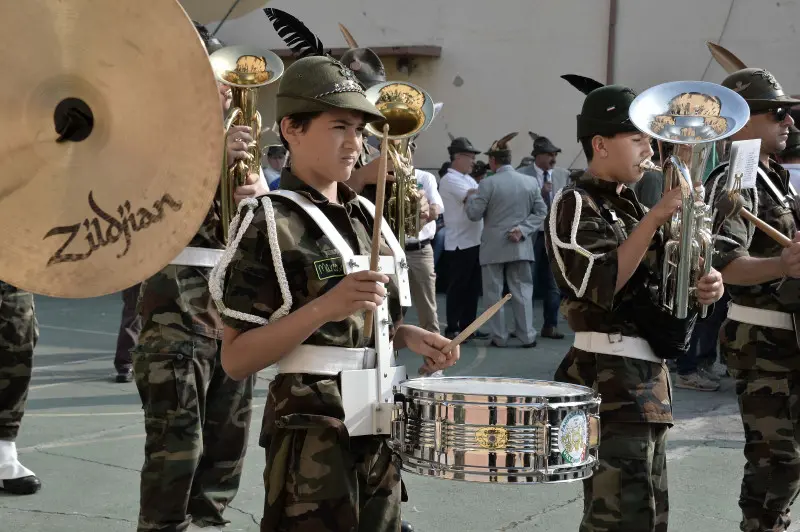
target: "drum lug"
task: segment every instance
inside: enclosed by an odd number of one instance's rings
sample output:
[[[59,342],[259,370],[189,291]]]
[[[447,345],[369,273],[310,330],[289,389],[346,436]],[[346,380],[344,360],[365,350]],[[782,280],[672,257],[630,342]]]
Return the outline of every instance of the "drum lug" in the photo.
[[[547,436],[544,438],[547,443],[547,454],[559,454],[560,451],[559,446],[559,435],[560,431],[559,427],[557,427],[547,424],[546,427],[546,432]]]

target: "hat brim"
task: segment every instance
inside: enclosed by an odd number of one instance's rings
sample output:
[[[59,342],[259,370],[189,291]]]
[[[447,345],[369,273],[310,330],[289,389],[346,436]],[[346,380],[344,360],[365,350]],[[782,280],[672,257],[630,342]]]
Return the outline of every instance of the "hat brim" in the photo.
[[[747,99],[746,101],[751,111],[761,111],[770,109],[781,106],[790,107],[800,105],[800,100],[787,96],[782,96],[774,99]]]
[[[292,96],[284,96],[278,95],[277,100],[280,109],[279,120],[286,116],[299,113],[323,112],[335,109],[349,110],[363,113],[367,123],[371,123],[385,120],[384,115],[359,92],[342,92],[327,95],[317,98],[304,98]]]
[[[448,148],[448,150],[451,154],[466,153],[471,153],[477,155],[481,153],[479,150],[472,150],[464,148]]]
[[[507,156],[511,155],[511,150],[490,150],[486,152],[483,153],[486,155],[492,157],[498,157]]]

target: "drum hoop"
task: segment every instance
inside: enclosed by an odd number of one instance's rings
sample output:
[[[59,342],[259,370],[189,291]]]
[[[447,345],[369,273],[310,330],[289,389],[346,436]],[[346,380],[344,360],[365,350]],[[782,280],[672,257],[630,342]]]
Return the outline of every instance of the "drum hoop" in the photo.
[[[514,384],[527,384],[538,385],[557,384],[583,393],[572,395],[516,395],[508,394],[498,395],[483,393],[467,393],[436,390],[431,388],[432,381],[441,379],[486,381],[487,377],[444,377],[432,379],[412,379],[398,384],[398,391],[405,396],[407,400],[431,401],[461,404],[496,405],[500,404],[511,407],[534,408],[541,408],[549,406],[569,408],[597,404],[600,400],[599,395],[590,388],[576,384],[551,381],[528,379],[512,379],[500,378]],[[425,384],[424,388],[414,387],[417,382]]]

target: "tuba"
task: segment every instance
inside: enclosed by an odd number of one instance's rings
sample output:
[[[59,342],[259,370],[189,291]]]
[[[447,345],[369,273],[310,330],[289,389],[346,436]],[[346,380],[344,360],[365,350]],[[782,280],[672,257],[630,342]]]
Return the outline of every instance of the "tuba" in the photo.
[[[395,180],[392,184],[387,203],[387,220],[396,233],[400,244],[404,245],[406,236],[418,237],[420,230],[420,204],[421,194],[415,177],[410,146],[411,140],[430,125],[434,115],[434,104],[429,95],[421,88],[407,82],[383,82],[373,86],[366,91],[366,98],[385,116],[385,121],[372,123],[365,127],[368,133],[382,140],[384,123],[389,123],[388,142],[388,154],[392,161],[394,168]]]
[[[661,84],[644,91],[631,104],[629,112],[631,121],[641,131],[661,141],[674,144],[673,154],[660,167],[647,160],[640,162],[641,169],[662,171],[664,176],[664,194],[678,186],[682,191],[681,209],[663,226],[665,242],[663,261],[661,267],[660,304],[681,320],[687,317],[690,309],[699,306],[700,317],[706,317],[707,306],[698,304],[694,296],[697,280],[710,271],[713,253],[712,208],[705,203],[704,176],[709,155],[715,143],[736,133],[748,122],[750,114],[746,101],[734,91],[715,83],[696,81],[679,81]]]
[[[233,46],[220,49],[209,56],[215,75],[220,82],[230,87],[232,92],[232,103],[223,124],[226,136],[231,127],[235,125],[249,126],[252,130],[253,142],[248,148],[250,159],[246,162],[241,160],[228,170],[227,148],[224,152],[220,186],[221,218],[224,240],[227,244],[230,223],[237,209],[234,198],[234,190],[239,186],[243,185],[248,175],[261,172],[261,152],[259,145],[262,128],[262,119],[257,107],[259,89],[278,80],[283,75],[284,65],[280,58],[271,51],[245,46]]]

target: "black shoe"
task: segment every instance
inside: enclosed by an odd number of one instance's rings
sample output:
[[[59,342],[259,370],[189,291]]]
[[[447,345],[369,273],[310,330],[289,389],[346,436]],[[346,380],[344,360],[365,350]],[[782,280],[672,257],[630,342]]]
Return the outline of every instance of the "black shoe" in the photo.
[[[126,369],[118,370],[115,380],[118,383],[127,383],[133,381],[133,375],[131,367]]]
[[[476,339],[480,340],[489,338],[490,335],[488,333],[484,333],[479,331],[474,332],[469,338],[472,339]]]
[[[403,520],[401,523],[401,532],[414,532],[414,530],[413,526],[409,523],[407,521]]]
[[[444,334],[444,336],[448,339],[452,340],[456,338],[460,333],[460,331],[450,331],[446,330]]]
[[[15,479],[5,480],[0,480],[0,490],[2,490],[15,495],[28,495],[36,493],[41,487],[41,482],[37,477],[32,475]]]
[[[539,336],[546,338],[555,339],[561,339],[565,338],[565,335],[559,331],[556,327],[548,326],[550,327],[544,327],[540,333]]]
[[[491,340],[489,344],[490,347],[500,348],[504,348],[509,347],[506,345],[502,345],[498,344],[493,340]]]
[[[526,344],[522,344],[517,347],[521,348],[534,348],[537,346],[537,342],[535,341],[531,342],[533,343]]]

